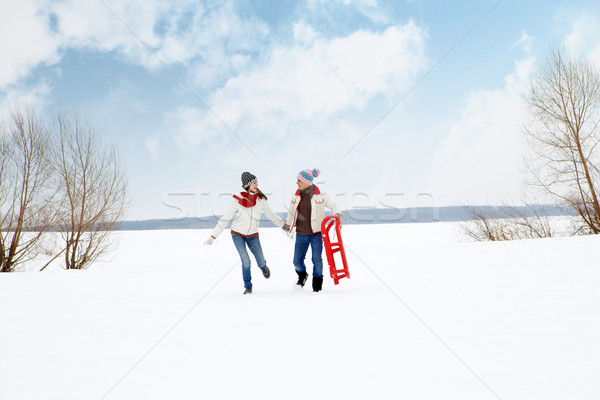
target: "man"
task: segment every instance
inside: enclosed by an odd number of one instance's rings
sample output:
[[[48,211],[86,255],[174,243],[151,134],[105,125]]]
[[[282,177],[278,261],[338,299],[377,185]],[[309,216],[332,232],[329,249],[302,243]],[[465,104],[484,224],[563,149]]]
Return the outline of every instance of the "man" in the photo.
[[[291,201],[288,215],[282,228],[290,234],[295,227],[296,233],[296,239],[293,263],[298,276],[297,284],[303,287],[308,277],[304,260],[309,247],[311,247],[313,268],[313,279],[312,284],[314,293],[322,290],[323,276],[323,266],[322,255],[323,241],[321,231],[321,224],[325,216],[325,206],[341,219],[342,215],[336,204],[314,184],[314,179],[320,175],[320,170],[316,169],[300,171],[297,176],[298,189]]]

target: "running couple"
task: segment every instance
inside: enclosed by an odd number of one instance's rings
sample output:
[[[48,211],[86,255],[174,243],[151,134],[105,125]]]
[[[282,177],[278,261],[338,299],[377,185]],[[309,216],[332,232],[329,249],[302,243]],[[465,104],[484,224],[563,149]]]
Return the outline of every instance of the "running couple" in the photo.
[[[243,172],[241,178],[243,191],[233,196],[234,200],[226,212],[218,222],[206,244],[211,245],[233,219],[231,233],[232,239],[241,259],[244,284],[245,289],[244,294],[252,294],[252,286],[250,266],[251,262],[247,248],[254,254],[257,264],[265,278],[270,278],[270,272],[263,254],[259,238],[258,227],[262,212],[275,224],[286,232],[291,237],[295,229],[296,238],[293,262],[298,278],[297,284],[303,287],[308,277],[304,261],[309,247],[311,247],[313,267],[313,276],[312,285],[314,293],[321,291],[323,280],[323,267],[322,254],[323,242],[321,232],[321,224],[325,216],[325,206],[341,219],[342,215],[336,204],[314,184],[314,180],[321,172],[317,169],[299,171],[297,178],[297,190],[291,201],[289,211],[285,222],[269,207],[266,196],[258,187],[258,181],[255,175],[248,172]]]

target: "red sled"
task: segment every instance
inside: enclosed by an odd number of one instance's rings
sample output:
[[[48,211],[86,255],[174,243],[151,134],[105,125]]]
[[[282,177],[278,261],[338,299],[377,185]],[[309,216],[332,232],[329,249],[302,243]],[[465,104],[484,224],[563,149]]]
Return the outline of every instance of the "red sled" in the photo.
[[[336,286],[341,278],[349,278],[350,276],[346,257],[341,235],[341,221],[337,216],[331,215],[324,219],[321,226],[321,230],[327,259],[330,269],[330,274]],[[335,262],[334,255],[339,251],[343,265],[338,267]],[[331,242],[334,237],[337,242]],[[335,231],[331,230],[335,226]]]

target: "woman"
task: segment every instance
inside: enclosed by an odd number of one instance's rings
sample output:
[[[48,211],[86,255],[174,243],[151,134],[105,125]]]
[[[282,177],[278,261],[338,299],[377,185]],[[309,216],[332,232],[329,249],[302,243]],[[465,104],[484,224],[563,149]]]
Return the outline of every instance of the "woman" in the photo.
[[[252,294],[251,274],[250,269],[251,263],[246,246],[253,253],[257,263],[265,278],[270,278],[270,271],[266,264],[259,238],[258,227],[262,211],[275,224],[279,227],[283,227],[283,222],[272,210],[268,205],[267,198],[258,188],[257,178],[249,172],[243,172],[241,177],[243,190],[239,195],[234,195],[234,200],[225,214],[221,217],[213,231],[211,237],[203,244],[211,245],[232,220],[231,233],[234,244],[241,258],[244,284],[244,294]]]
[[[323,276],[323,268],[322,253],[323,241],[321,231],[321,224],[325,217],[325,207],[335,213],[341,221],[342,217],[341,212],[335,203],[326,193],[322,192],[314,183],[314,179],[320,175],[320,171],[316,168],[301,171],[296,175],[298,188],[290,203],[289,211],[283,229],[291,234],[295,227],[296,239],[293,262],[298,276],[297,285],[304,286],[308,277],[306,270],[305,259],[309,246],[311,247],[313,267],[313,276],[312,285],[314,293],[322,290]]]

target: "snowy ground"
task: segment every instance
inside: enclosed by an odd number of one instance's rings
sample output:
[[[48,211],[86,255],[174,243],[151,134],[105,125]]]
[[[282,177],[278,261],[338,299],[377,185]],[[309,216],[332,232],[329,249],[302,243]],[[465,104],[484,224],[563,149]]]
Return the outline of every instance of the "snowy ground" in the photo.
[[[254,295],[243,296],[241,266],[229,235],[224,233],[213,247],[201,247],[209,231],[169,231],[119,232],[120,248],[105,261],[86,271],[51,270],[38,273],[0,274],[0,399],[274,399],[579,399],[600,399],[600,236],[493,243],[459,243],[452,223],[355,226],[345,226],[343,231],[352,277],[336,285],[326,276],[323,293],[312,293],[310,283],[302,290],[294,288],[296,278],[291,261],[294,243],[276,229],[261,229],[261,242],[273,276],[267,281],[253,265]]]

